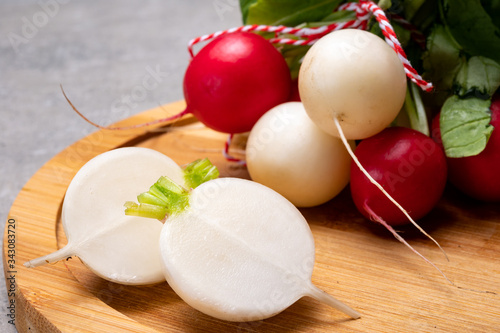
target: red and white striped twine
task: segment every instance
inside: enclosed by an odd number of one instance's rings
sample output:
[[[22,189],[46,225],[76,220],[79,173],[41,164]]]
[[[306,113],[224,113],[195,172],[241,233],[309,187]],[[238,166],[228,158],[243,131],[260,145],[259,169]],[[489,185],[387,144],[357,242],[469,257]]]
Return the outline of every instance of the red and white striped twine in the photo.
[[[396,34],[383,10],[374,3],[370,1],[360,1],[360,6],[365,8],[373,14],[378,22],[387,43],[394,49],[403,65],[407,75],[410,79],[424,90],[428,92],[432,91],[433,87],[432,83],[425,81],[411,65],[400,43],[397,38]]]
[[[421,49],[425,49],[426,47],[426,38],[424,34],[420,31],[412,24],[406,20],[402,17],[396,14],[391,14],[390,16],[391,20],[397,23],[406,30],[410,32],[411,39],[413,39]]]
[[[384,11],[373,2],[364,0],[359,0],[359,3],[355,2],[346,3],[338,7],[337,11],[356,11],[356,20],[354,20],[316,27],[297,28],[284,26],[254,25],[247,25],[233,28],[205,35],[192,39],[188,44],[188,50],[191,56],[194,57],[193,47],[195,44],[212,39],[225,34],[237,32],[268,32],[275,33],[276,37],[268,39],[272,43],[300,46],[301,45],[313,45],[318,39],[332,31],[349,28],[366,30],[370,18],[374,16],[380,27],[387,43],[394,49],[403,65],[406,75],[423,90],[429,92],[433,90],[432,83],[425,81],[411,65]],[[425,43],[425,37],[421,34],[412,26],[400,17],[394,18],[404,27],[410,30],[412,36],[416,37],[419,44]],[[279,34],[291,35],[300,38],[278,37]]]
[[[225,143],[224,148],[222,151],[223,156],[224,156],[227,161],[234,162],[241,165],[246,165],[246,162],[247,161],[236,158],[229,154],[229,149],[234,136],[234,134],[229,134]]]

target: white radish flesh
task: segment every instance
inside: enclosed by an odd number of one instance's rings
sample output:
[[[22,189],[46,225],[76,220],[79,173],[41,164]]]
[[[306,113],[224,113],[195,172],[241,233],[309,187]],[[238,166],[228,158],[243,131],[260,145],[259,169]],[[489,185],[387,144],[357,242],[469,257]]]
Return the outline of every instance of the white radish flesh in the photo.
[[[26,262],[25,266],[33,267],[75,256],[80,258],[93,272],[103,278],[117,283],[138,285],[158,283],[165,280],[162,270],[159,249],[159,236],[162,226],[161,221],[134,216],[123,215],[123,204],[129,199],[136,196],[143,188],[155,182],[160,175],[166,175],[184,185],[182,169],[170,158],[156,151],[144,148],[129,147],[117,149],[99,155],[88,162],[80,169],[71,182],[67,190],[62,209],[62,224],[69,243],[57,252]]]
[[[407,84],[406,75],[402,64],[397,55],[383,39],[369,32],[355,29],[347,29],[333,32],[323,37],[314,44],[305,56],[299,72],[299,90],[301,98],[307,112],[311,118],[320,128],[334,136],[339,136],[334,120],[338,118],[347,139],[354,140],[367,138],[383,130],[395,119],[404,103]]]
[[[341,140],[326,133],[313,123],[307,114],[302,103],[298,102],[288,102],[275,107],[262,116],[250,132],[246,147],[246,161],[249,173],[253,180],[269,187],[281,194],[298,207],[310,207],[324,203],[333,198],[348,184],[351,159]]]
[[[294,205],[276,192],[256,182],[234,178],[219,178],[202,184],[190,193],[189,207],[181,213],[168,217],[161,232],[160,246],[167,282],[182,299],[201,312],[220,319],[232,321],[250,321],[264,319],[279,313],[303,296],[309,296],[332,306],[355,318],[359,317],[358,313],[315,287],[311,281],[315,255],[314,240],[307,222]]]

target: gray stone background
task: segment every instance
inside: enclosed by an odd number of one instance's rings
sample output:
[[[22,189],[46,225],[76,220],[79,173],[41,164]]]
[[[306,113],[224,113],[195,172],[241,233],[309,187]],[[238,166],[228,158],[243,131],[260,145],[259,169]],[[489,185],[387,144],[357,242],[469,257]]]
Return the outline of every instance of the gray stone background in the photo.
[[[66,147],[96,130],[71,111],[58,86],[62,84],[74,103],[90,118],[99,123],[108,124],[154,107],[182,99],[182,77],[189,60],[186,46],[189,39],[208,33],[241,25],[241,18],[238,0],[191,0],[187,1],[161,0],[134,1],[130,0],[83,1],[72,0],[0,0],[0,210],[2,235],[10,207],[23,186],[41,166]],[[8,323],[7,295],[3,273],[0,278],[0,332],[16,332],[15,327]],[[163,77],[154,90],[148,90],[145,96],[133,95],[134,87],[140,86],[149,69],[159,70]],[[118,110],[115,106],[122,98],[130,98],[129,107]]]

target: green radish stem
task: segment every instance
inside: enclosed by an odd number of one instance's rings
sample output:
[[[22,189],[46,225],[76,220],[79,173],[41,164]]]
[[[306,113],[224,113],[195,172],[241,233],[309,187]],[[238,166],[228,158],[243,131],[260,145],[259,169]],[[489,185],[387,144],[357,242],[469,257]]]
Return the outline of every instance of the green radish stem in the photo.
[[[187,165],[184,169],[184,177],[186,184],[192,189],[197,187],[203,183],[209,180],[217,178],[219,176],[219,172],[217,168],[206,158],[202,160],[197,160]]]
[[[139,204],[129,201],[124,204],[126,208],[125,213],[127,215],[146,217],[161,220],[168,215],[174,215],[184,210],[188,206],[189,198],[188,200],[189,192],[171,180],[170,178],[161,176],[155,184],[151,186],[148,192],[141,193],[137,197]]]
[[[157,182],[150,187],[149,191],[142,193],[137,196],[138,204],[131,201],[125,202],[125,215],[137,216],[162,220],[169,216],[177,214],[185,210],[189,204],[189,196],[190,192],[167,177],[161,176]],[[193,189],[210,180],[215,179],[219,176],[219,171],[207,158],[197,160],[187,165],[183,170],[185,182],[189,189]]]
[[[345,137],[341,127],[338,118],[333,119],[341,139],[353,160],[359,168],[365,175],[370,181],[373,184],[402,212],[415,227],[436,244],[443,253],[447,260],[450,261],[446,253],[435,239],[433,238],[427,233],[415,222],[404,208],[377,182],[366,170],[359,161],[349,145]]]
[[[410,121],[411,128],[416,130],[428,136],[430,134],[428,122],[427,117],[423,103],[417,85],[410,81],[410,87],[407,91],[404,105]]]

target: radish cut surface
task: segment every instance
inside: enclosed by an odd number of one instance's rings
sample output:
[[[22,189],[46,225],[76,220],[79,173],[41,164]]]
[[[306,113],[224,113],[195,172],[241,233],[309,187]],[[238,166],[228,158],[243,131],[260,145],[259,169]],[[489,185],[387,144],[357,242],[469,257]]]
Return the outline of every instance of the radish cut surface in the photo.
[[[306,220],[294,205],[276,192],[256,182],[233,178],[220,178],[204,183],[190,193],[189,207],[182,213],[168,217],[161,232],[160,247],[167,282],[182,299],[198,310],[216,318],[232,321],[249,321],[265,319],[282,311],[303,296],[310,296],[337,308],[355,318],[360,317],[358,313],[317,288],[311,282],[315,253],[314,239]]]
[[[79,170],[68,187],[62,207],[62,223],[68,242],[65,247],[51,254],[27,262],[24,266],[33,267],[65,259],[71,256],[77,256],[96,274],[105,279],[122,284],[133,284],[137,285],[158,283],[165,280],[162,270],[158,244],[160,231],[163,225],[160,221],[141,217],[124,215],[124,202],[152,184],[161,175],[167,175],[180,184],[184,184],[182,169],[170,158],[156,151],[147,148],[130,147],[116,149],[99,155],[88,162]]]

